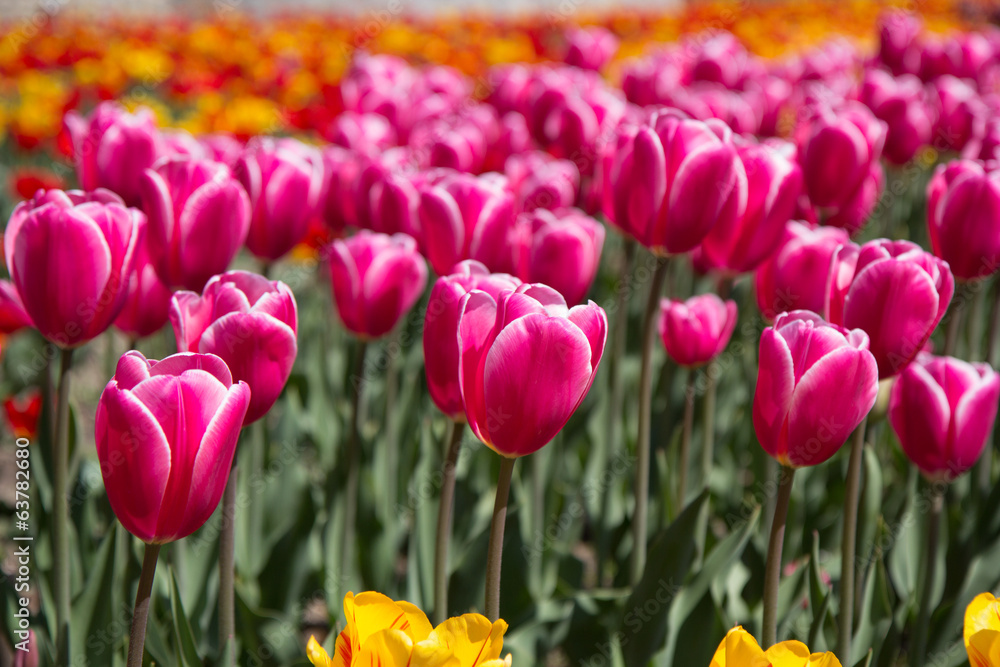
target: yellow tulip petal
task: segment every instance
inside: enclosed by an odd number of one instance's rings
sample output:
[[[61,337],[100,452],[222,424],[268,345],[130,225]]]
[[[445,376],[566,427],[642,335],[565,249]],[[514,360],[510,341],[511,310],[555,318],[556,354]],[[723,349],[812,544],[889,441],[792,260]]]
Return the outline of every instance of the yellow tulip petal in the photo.
[[[503,645],[503,636],[507,629],[507,624],[502,619],[493,624],[484,616],[477,614],[467,614],[448,619],[437,627],[430,635],[430,639],[444,645],[457,656],[461,667],[476,667],[486,661],[499,658]]]
[[[1000,663],[1000,631],[985,628],[974,633],[966,643],[967,650],[970,662],[974,667],[997,667]]]
[[[489,660],[481,664],[480,667],[511,667],[512,663],[512,658],[511,654],[508,654],[505,659],[501,659]]]
[[[726,636],[720,644],[711,663],[711,667],[724,667],[728,664],[732,667],[768,667],[768,661],[759,645],[753,636],[744,630],[741,626],[737,626],[728,632]]]
[[[317,641],[314,636],[311,636],[307,645],[307,656],[311,663],[317,667],[332,667],[332,662],[327,653]]]
[[[809,649],[803,643],[793,640],[789,640],[774,645],[765,652],[765,656],[772,667],[804,667],[809,659],[810,653]]]
[[[353,663],[353,667],[408,667],[414,643],[406,633],[398,629],[384,629],[372,634],[363,644],[361,650]]]
[[[842,665],[838,658],[831,652],[827,652],[823,653],[814,653],[808,657],[808,667],[842,667]]]
[[[433,627],[424,612],[410,602],[404,601],[400,601],[395,604],[406,614],[407,627],[403,628],[415,643],[426,639],[432,631]]]
[[[992,667],[1000,663],[990,661],[994,650],[1000,651],[1000,647],[994,649],[998,644],[998,632],[1000,632],[1000,602],[990,592],[984,592],[979,595],[967,606],[965,615],[963,636],[970,662],[975,667]]]

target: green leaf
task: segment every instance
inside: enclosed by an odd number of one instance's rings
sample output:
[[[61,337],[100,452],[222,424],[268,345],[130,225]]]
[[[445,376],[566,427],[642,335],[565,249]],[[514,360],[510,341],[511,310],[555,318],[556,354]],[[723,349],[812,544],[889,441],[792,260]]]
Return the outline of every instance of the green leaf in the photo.
[[[74,654],[83,657],[88,665],[103,665],[111,663],[111,658],[123,636],[107,630],[114,624],[121,624],[127,628],[132,616],[128,609],[112,610],[109,593],[112,589],[115,576],[114,560],[116,535],[113,530],[105,538],[100,548],[95,564],[90,570],[85,588],[72,603],[70,633]]]
[[[171,585],[170,594],[170,602],[175,642],[179,648],[182,664],[186,667],[199,667],[203,664],[197,653],[196,642],[184,608],[174,569],[169,567]]]

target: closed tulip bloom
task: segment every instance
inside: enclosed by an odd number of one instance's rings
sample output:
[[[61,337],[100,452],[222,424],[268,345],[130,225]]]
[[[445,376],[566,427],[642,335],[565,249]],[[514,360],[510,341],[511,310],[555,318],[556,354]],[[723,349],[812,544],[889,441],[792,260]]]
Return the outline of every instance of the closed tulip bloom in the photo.
[[[593,381],[603,352],[607,334],[606,313],[593,302],[569,308],[560,293],[542,284],[523,284],[514,290],[504,290],[496,300],[484,291],[473,290],[464,297],[459,327],[460,356],[459,367],[460,386],[468,422],[475,435],[485,444],[503,456],[512,458],[530,454],[551,441],[583,401]]]
[[[918,71],[920,64],[919,53],[914,44],[924,29],[922,20],[916,15],[911,12],[895,9],[883,13],[879,18],[878,25],[880,39],[878,57],[894,74],[913,73]]]
[[[579,171],[572,161],[553,158],[542,151],[532,151],[510,156],[506,163],[504,171],[508,178],[511,189],[515,194],[519,211],[531,211],[539,208],[553,210],[572,206],[576,202],[580,179]]]
[[[669,356],[678,364],[688,367],[696,367],[705,365],[721,353],[729,342],[737,321],[737,306],[733,300],[724,301],[716,295],[710,293],[692,297],[686,301],[662,299],[660,303],[659,333]]]
[[[933,111],[928,102],[922,82],[915,76],[906,74],[895,77],[883,70],[870,69],[866,72],[859,99],[879,118],[886,123],[887,129],[884,151],[885,158],[896,165],[904,164],[915,156],[919,148],[929,143],[936,121]]]
[[[143,338],[152,334],[161,329],[167,322],[172,292],[160,279],[150,259],[148,247],[150,241],[147,230],[145,239],[137,248],[134,268],[128,283],[128,291],[123,309],[114,322],[114,326],[128,335],[137,338]]]
[[[768,320],[772,320],[780,313],[795,310],[808,310],[821,315],[825,312],[827,293],[826,288],[833,257],[838,248],[850,240],[846,230],[834,227],[810,225],[802,222],[791,222],[787,225],[784,237],[777,249],[757,270],[755,276],[756,299],[760,311]]]
[[[569,208],[552,211],[539,209],[523,214],[517,219],[514,233],[517,274],[523,281],[546,284],[560,293],[568,304],[576,305],[584,299],[597,274],[605,235],[604,226],[578,209]]]
[[[801,642],[793,640],[779,642],[765,651],[760,647],[755,638],[738,625],[728,632],[720,644],[709,666],[712,667],[841,667],[841,663],[832,652],[818,653],[811,653],[808,647]]]
[[[416,242],[406,234],[384,235],[363,230],[350,238],[333,242],[329,257],[333,296],[340,319],[347,330],[363,339],[376,339],[390,332],[423,293],[427,278],[427,268],[424,260],[417,250]]]
[[[357,225],[357,221],[354,197],[354,189],[362,168],[361,159],[351,150],[332,145],[324,148],[322,155],[324,166],[324,186],[321,200],[323,207],[323,220],[334,234],[341,234],[347,227]]]
[[[701,246],[710,262],[727,272],[736,274],[755,269],[774,250],[795,210],[797,200],[802,190],[802,174],[796,162],[794,145],[779,139],[762,143],[748,142],[738,145],[738,152],[747,176],[747,205],[742,215],[737,217],[725,216],[711,230]]]
[[[848,330],[825,322],[820,316],[808,311],[792,311],[778,316],[773,326],[765,329],[760,340],[758,377],[753,405],[753,424],[758,439],[765,451],[785,466],[796,467],[819,465],[834,455],[875,404],[878,391],[878,366],[869,348],[868,335],[860,329]]]
[[[236,165],[244,149],[243,143],[235,137],[225,133],[199,135],[198,140],[204,148],[209,159],[222,163],[231,169]]]
[[[76,347],[99,335],[115,320],[124,305],[128,290],[128,281],[134,267],[137,248],[142,239],[142,213],[135,209],[127,208],[118,196],[104,189],[92,192],[49,190],[36,195],[34,199],[23,202],[16,207],[8,223],[4,236],[6,261],[11,278],[34,325],[47,339],[64,348]]]
[[[250,144],[234,170],[236,177],[249,195],[252,211],[251,222],[246,242],[247,247],[256,257],[273,261],[281,258],[305,237],[311,218],[318,213],[319,199],[322,192],[323,167],[318,151],[293,140],[276,140],[268,138],[257,138]]]
[[[928,253],[912,242],[880,239],[869,242],[855,251],[848,245],[838,250],[838,256],[848,257],[856,253],[856,258],[835,265],[831,277],[828,310],[830,321],[847,327],[863,329],[871,339],[870,348],[878,363],[880,380],[891,377],[904,369],[922,348],[947,310],[954,292],[954,280],[948,263]]]
[[[653,113],[649,123],[636,131],[633,138],[619,143],[610,173],[610,183],[613,193],[613,219],[616,225],[655,253],[666,255],[686,252],[699,245],[717,223],[732,226],[731,220],[742,216],[747,206],[747,177],[732,140],[732,132],[719,121],[704,122],[685,118],[678,111],[662,110]]]
[[[865,226],[885,187],[885,173],[882,166],[878,161],[870,165],[868,173],[862,181],[860,185],[846,201],[841,203],[839,207],[825,211],[824,224],[845,229],[852,234],[856,234]]]
[[[619,41],[613,33],[604,28],[596,26],[585,28],[573,28],[567,31],[566,36],[568,46],[564,61],[569,65],[589,70],[600,71],[613,58],[619,47]]]
[[[930,87],[938,116],[936,138],[942,138],[949,149],[960,151],[976,136],[983,132],[988,111],[975,88],[967,82],[950,75],[937,78]]]
[[[161,544],[181,539],[201,527],[217,507],[227,482],[238,438],[250,400],[250,389],[244,382],[234,383],[225,362],[213,355],[182,353],[158,361],[148,360],[138,351],[129,351],[119,359],[115,374],[101,395],[96,414],[95,436],[97,452],[110,505],[124,527],[143,542]]]
[[[8,280],[0,279],[0,333],[7,335],[11,334],[25,327],[33,326],[31,319],[26,311],[15,286]]]
[[[73,110],[66,114],[64,122],[72,143],[77,175],[81,188],[88,191],[103,187],[116,193],[130,206],[137,206],[141,203],[140,176],[169,150],[158,132],[153,111],[144,107],[131,114],[116,102],[103,102],[86,119]]]
[[[978,595],[971,601],[965,610],[963,636],[965,645],[971,667],[994,667],[1000,663],[1000,601],[989,592],[985,592]]]
[[[251,217],[251,206],[247,193],[226,165],[216,162],[185,157],[163,159],[144,173],[140,182],[144,208],[148,217],[148,246],[153,264],[162,281],[172,287],[200,291],[212,276],[226,271],[247,238]]]
[[[937,167],[928,185],[928,231],[934,254],[947,261],[956,277],[963,281],[986,277],[1000,269],[1000,170],[984,168],[981,162],[970,160],[959,160]]]
[[[348,110],[338,115],[331,123],[325,134],[328,141],[333,145],[369,154],[373,154],[395,145],[396,141],[395,130],[385,117],[376,113],[359,113]]]
[[[171,302],[169,316],[180,351],[215,354],[225,361],[236,381],[246,382],[253,393],[246,416],[246,424],[252,423],[264,415],[272,406],[285,386],[297,354],[297,305],[291,290],[282,281],[270,281],[262,276],[244,271],[231,271],[211,278],[201,295],[187,290],[175,293]]]
[[[520,112],[510,111],[502,116],[499,121],[497,135],[487,148],[486,159],[484,165],[484,171],[503,171],[507,158],[531,150],[533,144],[525,117]]]
[[[950,480],[967,471],[978,459],[993,428],[1000,396],[1000,376],[985,363],[970,363],[950,357],[938,357],[922,354],[899,374],[890,393],[888,418],[905,454],[925,474],[935,479]]]
[[[520,280],[507,274],[491,274],[484,265],[473,260],[466,260],[457,264],[452,274],[438,278],[432,288],[424,320],[423,347],[427,380],[431,397],[437,407],[453,421],[465,421],[464,405],[459,385],[459,354],[458,331],[462,300],[465,294],[473,290],[480,290],[490,295],[494,300],[498,299],[501,291],[514,289],[521,284]]]

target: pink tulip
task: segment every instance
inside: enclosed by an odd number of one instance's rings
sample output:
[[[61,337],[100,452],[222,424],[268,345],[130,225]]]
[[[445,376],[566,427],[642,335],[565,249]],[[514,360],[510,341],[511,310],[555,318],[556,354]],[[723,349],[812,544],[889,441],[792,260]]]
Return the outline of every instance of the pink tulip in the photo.
[[[424,321],[423,344],[427,381],[431,397],[437,407],[452,420],[465,422],[465,412],[459,382],[459,355],[458,332],[462,300],[465,294],[473,290],[483,291],[495,300],[499,298],[500,292],[514,289],[521,284],[520,280],[507,274],[491,274],[485,266],[473,260],[466,260],[459,263],[452,274],[438,278],[432,289]]]
[[[353,189],[353,201],[344,205],[345,214],[354,216],[353,224],[360,228],[383,233],[405,233],[418,238],[419,228],[408,200],[413,196],[408,187],[422,180],[416,170],[416,159],[410,147],[396,147],[372,158],[357,156],[359,170],[356,177],[347,176],[354,182],[343,185]],[[388,201],[382,202],[387,183],[390,191],[385,197]],[[351,217],[346,217],[347,222],[352,223]]]
[[[600,71],[613,58],[618,49],[619,41],[615,35],[606,29],[596,26],[586,28],[572,28],[566,32],[568,47],[564,60],[569,65],[589,70]]]
[[[894,74],[915,73],[919,70],[919,54],[915,48],[915,43],[918,37],[923,31],[923,24],[920,18],[909,12],[894,9],[883,13],[879,18],[879,33],[880,39],[878,57]]]
[[[38,647],[36,635],[30,628],[27,632],[28,636],[24,650],[17,646],[15,648],[15,656],[13,662],[13,667],[38,667],[40,660],[40,651]]]
[[[962,151],[962,158],[976,159],[984,161],[1000,160],[1000,118],[992,114],[988,114],[985,124],[972,138]]]
[[[780,140],[774,140],[764,143],[738,143],[738,152],[747,176],[748,188],[747,206],[742,216],[736,217],[723,217],[711,230],[701,246],[710,261],[719,268],[735,274],[753,270],[770,254],[783,235],[785,227],[793,214],[802,188],[802,174],[794,159],[794,145]]]
[[[505,164],[504,172],[515,195],[519,210],[530,211],[539,208],[552,210],[571,206],[576,202],[580,179],[579,171],[572,161],[553,158],[546,153],[539,151],[531,151],[511,156]]]
[[[188,131],[180,129],[167,129],[159,131],[162,149],[160,160],[167,156],[178,157],[185,157],[198,160],[205,160],[210,159],[210,153],[207,147],[197,138]]]
[[[685,118],[679,112],[666,109],[653,112],[648,124],[638,129],[633,138],[619,141],[609,177],[613,195],[613,220],[618,227],[657,254],[675,254],[690,251],[700,243],[716,224],[731,226],[733,220],[743,215],[747,204],[747,177],[732,140],[732,132],[719,121],[704,122]],[[625,129],[626,137],[631,136],[631,130]]]
[[[516,220],[514,233],[517,274],[524,282],[543,283],[558,291],[568,304],[578,304],[584,299],[597,274],[605,235],[604,226],[578,209],[569,208],[552,211],[540,209],[522,215]]]
[[[138,206],[141,198],[139,180],[144,170],[152,166],[156,160],[168,151],[158,131],[153,113],[149,108],[141,108],[131,114],[116,102],[104,102],[97,106],[88,118],[84,118],[74,111],[65,114],[64,123],[72,142],[77,175],[81,188],[88,191],[103,187],[116,193],[130,206]]]
[[[324,222],[336,234],[341,234],[348,226],[357,226],[357,218],[355,200],[355,188],[362,169],[362,158],[353,151],[339,146],[330,145],[324,148],[322,154],[324,169],[324,185],[321,199]]]
[[[1000,393],[1000,376],[987,364],[966,362],[959,359],[922,354],[897,377],[890,394],[888,419],[907,457],[923,472],[930,477],[949,481],[967,471],[980,456],[994,425]]]
[[[145,239],[137,248],[134,268],[128,283],[128,289],[124,307],[114,322],[114,326],[128,335],[137,338],[144,338],[161,329],[166,324],[172,294],[170,289],[161,281],[150,259],[149,247],[150,241],[148,225],[143,225],[147,227]]]
[[[138,351],[129,351],[119,359],[114,376],[103,391],[97,408],[95,431],[97,453],[110,505],[124,528],[146,543],[164,544],[185,537],[201,527],[217,507],[227,483],[238,437],[250,399],[250,389],[244,382],[234,383],[229,370],[220,358],[206,354],[176,354],[160,361],[148,360]]]
[[[660,300],[659,333],[669,356],[681,366],[696,367],[709,363],[724,350],[730,339],[737,322],[737,306],[733,300],[724,301],[715,294],[710,293],[690,298],[686,301]]]
[[[223,133],[199,135],[198,139],[205,149],[209,159],[223,164],[231,169],[235,167],[244,150],[244,144],[232,135]]]
[[[935,80],[930,88],[938,116],[937,130],[935,134],[935,145],[942,143],[944,148],[960,151],[976,136],[983,132],[988,111],[975,89],[967,82],[947,74]]]
[[[690,67],[691,80],[719,83],[728,88],[735,88],[742,83],[750,60],[750,55],[736,36],[726,30],[712,33],[708,32],[690,37],[689,47],[693,52],[693,61]]]
[[[405,234],[386,235],[363,230],[350,238],[333,242],[329,257],[333,296],[339,316],[346,329],[362,339],[376,339],[390,332],[423,293],[427,278],[426,263],[418,252],[416,242]]]
[[[531,150],[533,144],[525,117],[520,112],[512,111],[505,114],[500,118],[496,138],[487,148],[487,152],[483,170],[488,171],[502,171],[506,162],[509,157]]]
[[[488,119],[474,119],[465,114],[456,114],[429,118],[415,125],[410,136],[410,145],[420,157],[420,163],[425,166],[447,168],[470,173],[480,173],[486,160],[490,137],[494,136],[498,133],[496,114],[491,110],[486,113],[495,115]]]
[[[928,231],[934,254],[948,262],[955,277],[962,280],[972,280],[994,274],[1000,266],[1000,169],[986,170],[978,161],[958,160],[938,167],[928,185]]]
[[[878,373],[876,360],[869,350],[869,338],[863,330],[849,330],[824,322],[820,316],[808,311],[792,311],[778,316],[773,326],[765,329],[760,340],[758,376],[753,405],[753,424],[758,439],[765,451],[784,465],[794,467],[818,465],[834,455],[875,404],[878,392]]]
[[[252,216],[246,247],[257,257],[272,261],[280,259],[305,237],[311,218],[319,212],[318,206],[323,184],[322,161],[318,151],[293,140],[276,140],[268,138],[257,138],[250,144],[233,172],[248,194],[252,209]]]
[[[200,291],[211,277],[226,270],[246,240],[250,226],[251,206],[246,191],[233,177],[230,169],[221,163],[184,157],[163,159],[144,173],[140,181],[144,209],[148,217],[148,243],[151,259],[161,280],[169,286]]]
[[[757,303],[761,312],[768,320],[772,320],[780,313],[795,310],[807,310],[820,314],[824,313],[827,295],[826,287],[834,254],[841,245],[850,241],[846,230],[834,227],[819,227],[800,222],[792,222],[787,225],[784,237],[777,249],[756,271],[755,280]]]
[[[22,328],[34,326],[27,312],[15,286],[8,280],[0,280],[0,333],[7,335],[14,333]]]
[[[879,239],[867,243],[859,248],[853,244],[842,246],[835,255],[829,286],[828,312],[831,323],[864,330],[870,338],[870,349],[877,361],[880,379],[891,377],[903,370],[922,348],[947,310],[954,292],[954,280],[948,263],[935,257],[910,241],[893,241]]]
[[[188,291],[176,292],[171,300],[169,316],[180,352],[197,352],[216,355],[226,362],[235,380],[246,383],[252,392],[244,423],[250,424],[265,415],[277,400],[289,377],[297,354],[297,305],[291,290],[281,281],[270,281],[259,275],[244,271],[231,271],[211,278],[201,295]]]
[[[513,252],[510,239],[510,233],[513,225],[514,199],[505,178],[492,173],[478,177],[456,172],[441,172],[420,185],[419,225],[422,232],[424,253],[435,272],[441,275],[448,275],[456,263],[464,259],[476,259],[495,272],[513,272]]]
[[[34,325],[47,339],[64,348],[76,347],[99,335],[115,320],[124,305],[128,290],[128,279],[134,267],[138,246],[142,241],[143,214],[135,209],[127,208],[119,197],[106,190],[100,189],[90,193],[57,190],[41,191],[31,200],[23,202],[16,207],[8,223],[4,237],[6,263],[23,304]]]
[[[541,284],[524,284],[513,290],[504,290],[496,300],[484,291],[474,290],[463,296],[459,326],[459,382],[469,425],[478,438],[501,455],[512,458],[532,453],[551,441],[582,402],[594,379],[604,348],[607,332],[607,319],[603,309],[592,302],[569,309],[559,292]]]
[[[930,143],[936,120],[921,81],[915,76],[906,74],[895,77],[882,70],[871,69],[866,72],[860,96],[861,101],[871,110],[876,117],[886,123],[887,131],[884,148],[884,155],[889,162],[901,165],[913,159],[919,149]]]
[[[396,134],[392,126],[385,117],[376,113],[359,113],[347,110],[337,116],[332,122],[325,134],[328,141],[333,145],[367,154],[374,154],[396,144]]]

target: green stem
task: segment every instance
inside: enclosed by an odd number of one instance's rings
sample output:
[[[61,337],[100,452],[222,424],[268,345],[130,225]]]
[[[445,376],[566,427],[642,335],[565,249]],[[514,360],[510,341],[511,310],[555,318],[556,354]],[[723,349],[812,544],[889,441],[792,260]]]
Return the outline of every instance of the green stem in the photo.
[[[1000,321],[1000,284],[994,283],[994,299],[991,305],[987,335],[985,360],[991,367],[996,368],[998,347],[997,343],[998,325]],[[974,476],[976,486],[979,491],[980,498],[987,498],[992,485],[991,475],[994,444],[994,436],[988,438],[980,459],[976,465]]]
[[[71,655],[69,626],[71,611],[71,596],[68,503],[67,499],[69,454],[68,449],[70,369],[72,365],[73,349],[62,349],[61,354],[61,363],[54,435],[53,508],[54,583],[55,587],[57,651],[57,663],[68,664]]]
[[[360,438],[359,434],[360,412],[360,404],[364,381],[364,365],[368,345],[366,341],[360,340],[356,350],[355,369],[349,380],[352,385],[350,422],[348,427],[346,455],[347,479],[344,502],[345,510],[344,535],[341,544],[341,589],[346,584],[354,557],[354,550],[358,503],[360,467]]]
[[[695,396],[695,387],[696,369],[688,369],[688,379],[685,392],[685,406],[683,418],[681,447],[680,451],[677,496],[677,507],[679,512],[685,504],[688,471],[693,423]]]
[[[703,407],[703,440],[701,462],[701,474],[700,481],[703,489],[708,489],[712,470],[714,463],[714,421],[716,390],[716,385],[713,375],[713,365],[705,368],[705,379],[706,383]],[[709,502],[706,502],[699,513],[695,535],[697,560],[699,564],[704,561],[707,539],[708,526],[710,511]]]
[[[769,538],[764,587],[762,645],[766,649],[777,643],[777,608],[784,536],[790,497],[793,484],[795,468],[782,467],[778,492]]]
[[[956,347],[959,327],[962,317],[968,292],[966,284],[960,282],[956,287],[951,309],[948,314],[949,318],[946,327],[943,354],[946,356],[953,355]]]
[[[450,425],[449,443],[443,467],[443,477],[440,495],[434,565],[434,621],[436,626],[448,619],[448,560],[453,521],[453,505],[455,486],[457,460],[460,452],[462,438],[464,431],[464,424],[454,421]]]
[[[655,342],[656,327],[660,294],[667,274],[668,261],[664,258],[657,258],[655,271],[653,275],[643,320],[642,355],[641,359],[639,409],[639,432],[637,444],[637,459],[635,489],[635,508],[632,522],[633,532],[633,542],[631,578],[633,584],[638,583],[641,578],[645,564],[647,540],[647,524],[650,466],[650,427],[652,388],[652,355]]]
[[[939,482],[934,482],[932,487],[931,504],[930,512],[928,516],[927,539],[927,545],[924,554],[924,580],[921,595],[916,628],[913,636],[914,644],[913,650],[910,655],[910,663],[912,667],[924,667],[926,653],[927,637],[936,569],[938,539],[943,503],[943,484]]]
[[[496,497],[490,532],[490,536],[487,557],[485,604],[486,615],[491,622],[496,622],[499,618],[501,563],[503,542],[510,486],[512,473],[516,459],[512,458],[502,457],[497,487]]]
[[[840,612],[837,653],[846,663],[850,665],[856,586],[856,546],[858,511],[861,481],[861,468],[867,419],[867,415],[856,429],[852,440],[846,484],[842,540],[841,547]]]
[[[141,667],[142,663],[145,635],[151,596],[151,592],[157,560],[161,545],[157,544],[146,544],[140,578],[136,596],[130,634],[127,663],[127,667]]]
[[[225,651],[226,643],[235,637],[235,603],[234,580],[236,505],[236,499],[238,487],[238,466],[234,463],[231,469],[222,502],[222,513],[219,549],[219,645],[220,653]]]

